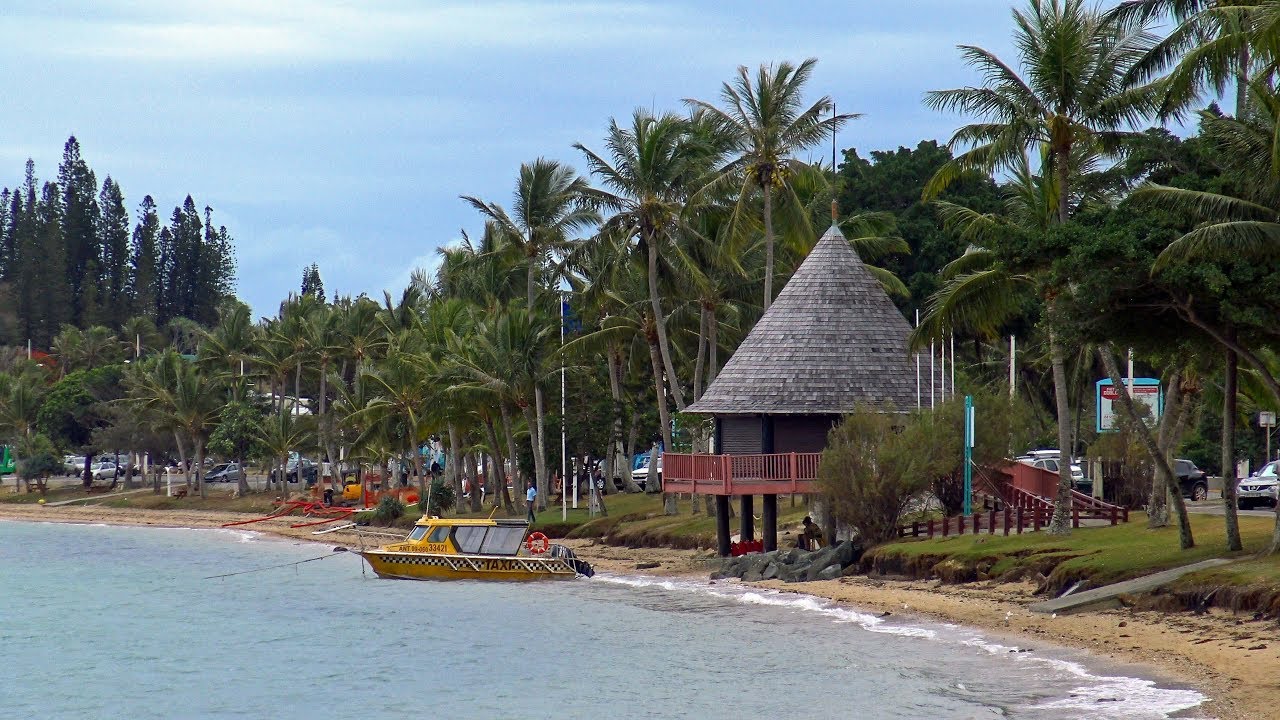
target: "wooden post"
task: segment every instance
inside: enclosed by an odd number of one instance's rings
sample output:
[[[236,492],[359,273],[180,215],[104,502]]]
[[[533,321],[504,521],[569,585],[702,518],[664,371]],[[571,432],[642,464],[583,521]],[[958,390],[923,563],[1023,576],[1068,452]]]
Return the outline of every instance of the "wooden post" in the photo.
[[[989,534],[994,534],[996,530],[996,512],[993,507],[989,512]]]
[[[1023,527],[1023,510],[1020,506],[1015,508],[1014,512],[1017,529],[1017,534],[1021,535]]]
[[[1039,532],[1041,528],[1040,510],[1041,509],[1037,507],[1032,509],[1033,519],[1033,527],[1034,531]]]
[[[919,534],[919,529],[920,523],[917,521],[912,523],[912,537],[918,537],[920,533]]]
[[[927,523],[927,533],[929,538],[932,539],[934,536],[934,520],[930,519]]]
[[[729,504],[729,497],[725,495],[716,495],[715,499],[718,554],[722,557],[728,557],[730,553]]]
[[[962,536],[965,532],[966,522],[966,516],[962,514],[962,515],[957,516],[958,522],[958,535]]]
[[[1078,506],[1073,505],[1072,510],[1072,528],[1079,528],[1079,510]]]
[[[796,452],[790,452],[789,465],[790,488],[792,493],[796,492],[797,488],[798,474],[798,457]]]
[[[949,517],[944,516],[942,520],[942,537],[947,538],[949,533],[949,525],[950,521]]]
[[[768,552],[777,550],[778,535],[777,530],[777,494],[764,494],[763,499],[762,516],[762,529],[763,551]]]
[[[1115,506],[1112,506],[1110,510],[1110,524],[1114,527],[1117,523],[1117,510]]]
[[[740,498],[740,542],[752,542],[754,538],[753,496],[749,495],[742,495]]]

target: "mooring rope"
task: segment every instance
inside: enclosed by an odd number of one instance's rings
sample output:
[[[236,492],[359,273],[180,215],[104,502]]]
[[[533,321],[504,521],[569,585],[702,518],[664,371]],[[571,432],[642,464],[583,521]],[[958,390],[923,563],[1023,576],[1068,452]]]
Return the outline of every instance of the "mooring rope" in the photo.
[[[339,546],[334,548],[332,552],[328,554],[307,559],[283,564],[247,570],[205,577],[201,579],[216,579],[245,574],[288,567],[294,566],[331,557],[338,553],[348,552],[347,548]]]

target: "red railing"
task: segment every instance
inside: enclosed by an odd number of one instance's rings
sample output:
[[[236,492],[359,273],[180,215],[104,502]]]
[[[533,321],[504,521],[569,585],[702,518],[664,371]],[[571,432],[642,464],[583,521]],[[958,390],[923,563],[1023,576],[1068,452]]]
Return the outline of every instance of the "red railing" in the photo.
[[[749,455],[717,455],[666,453],[662,460],[663,487],[665,492],[685,492],[718,495],[791,494],[814,493],[821,453],[784,453]]]

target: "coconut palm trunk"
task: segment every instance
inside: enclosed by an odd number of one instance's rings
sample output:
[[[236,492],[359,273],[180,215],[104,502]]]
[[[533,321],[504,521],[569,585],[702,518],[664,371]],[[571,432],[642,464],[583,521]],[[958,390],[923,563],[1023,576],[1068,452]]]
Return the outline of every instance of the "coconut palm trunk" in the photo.
[[[1067,379],[1065,368],[1065,354],[1055,331],[1050,328],[1049,339],[1051,362],[1057,417],[1058,439],[1061,456],[1059,463],[1059,481],[1054,503],[1054,511],[1050,522],[1049,533],[1053,535],[1069,535],[1071,531],[1071,513],[1073,484],[1070,471],[1070,428]]]
[[[190,490],[192,486],[190,469],[186,457],[184,444],[178,431],[174,429],[173,434],[178,455],[179,463],[183,470],[186,487]]]
[[[193,438],[193,442],[195,454],[195,462],[196,466],[195,470],[197,491],[202,499],[207,498],[207,492],[204,480],[204,469],[203,465],[204,457],[204,438],[197,434]]]
[[[663,374],[661,370],[665,370],[667,385],[678,411],[683,411],[686,405],[681,387],[672,362],[670,348],[658,286],[658,263],[657,232],[648,233],[646,244],[648,248],[648,283],[651,309],[656,332],[661,361],[657,374],[661,384]],[[665,394],[660,394],[659,401],[660,407],[666,405]]]
[[[622,360],[621,353],[616,347],[610,347],[607,352],[607,361],[612,401],[613,419],[612,429],[608,446],[606,480],[611,483],[614,477],[620,477],[623,482],[623,490],[628,493],[643,492],[633,480],[631,473],[629,449],[623,445],[623,426],[624,398],[621,379],[622,371]],[[616,467],[618,453],[624,456],[625,467]]]
[[[534,453],[536,479],[538,490],[538,497],[537,502],[539,510],[545,510],[549,493],[549,477],[545,438],[545,399],[542,387],[538,384],[535,388],[535,424],[537,431],[537,444],[533,447]]]
[[[446,471],[453,488],[458,507],[461,508],[464,494],[463,482],[464,458],[461,452],[461,435],[455,423],[449,422],[446,427],[449,439],[449,447],[446,457]]]
[[[766,176],[762,178],[763,192],[763,214],[765,234],[765,256],[763,309],[767,311],[771,306],[775,259],[775,247],[772,213],[772,176]]]
[[[491,464],[490,471],[486,475],[486,484],[493,495],[495,508],[501,504],[507,514],[515,513],[511,498],[506,488],[505,463],[494,421],[491,417],[486,417],[484,421],[485,428],[491,450]],[[509,447],[514,448],[513,441]]]
[[[1238,357],[1234,351],[1227,349],[1225,353],[1224,374],[1224,393],[1221,458],[1222,464],[1223,490],[1222,490],[1228,551],[1238,551],[1242,549],[1237,510],[1237,483],[1234,448],[1235,443],[1237,407]]]

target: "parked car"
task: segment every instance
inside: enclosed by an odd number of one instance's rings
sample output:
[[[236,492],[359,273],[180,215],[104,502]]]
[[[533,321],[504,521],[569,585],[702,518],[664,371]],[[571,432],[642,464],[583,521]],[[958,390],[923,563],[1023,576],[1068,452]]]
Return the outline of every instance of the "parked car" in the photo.
[[[117,477],[118,472],[118,467],[114,462],[108,461],[99,461],[92,464],[91,469],[91,475],[94,480],[100,480]]]
[[[1029,452],[1026,456],[1018,457],[1019,462],[1056,474],[1060,471],[1060,453],[1056,450],[1038,450]],[[1092,491],[1092,481],[1086,480],[1082,468],[1077,464],[1071,463],[1070,468],[1071,479],[1076,490],[1089,495]]]
[[[1197,468],[1192,461],[1184,459],[1175,459],[1173,469],[1179,483],[1183,496],[1192,500],[1205,500],[1208,495],[1208,477],[1207,473]]]
[[[642,489],[646,488],[647,480],[649,475],[650,453],[642,453],[635,456],[632,472],[633,481]],[[661,482],[663,466],[663,457],[659,453],[658,460],[657,476],[659,483]]]
[[[318,469],[314,463],[308,459],[304,458],[291,458],[286,465],[286,469],[285,476],[288,482],[295,483],[299,481],[299,469],[301,466],[301,475],[307,485],[310,485],[316,482],[318,474]],[[274,470],[272,476],[278,480],[279,474],[279,470]]]
[[[243,473],[238,463],[233,462],[215,465],[211,471],[205,477],[206,481],[211,482],[239,482],[242,478]]]
[[[1240,481],[1237,490],[1237,503],[1240,510],[1248,510],[1258,505],[1266,505],[1275,508],[1280,497],[1280,477],[1278,477],[1278,462],[1270,462],[1253,475]]]
[[[81,455],[64,455],[63,459],[64,467],[64,474],[70,476],[83,475],[85,456]]]

